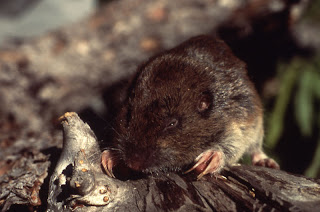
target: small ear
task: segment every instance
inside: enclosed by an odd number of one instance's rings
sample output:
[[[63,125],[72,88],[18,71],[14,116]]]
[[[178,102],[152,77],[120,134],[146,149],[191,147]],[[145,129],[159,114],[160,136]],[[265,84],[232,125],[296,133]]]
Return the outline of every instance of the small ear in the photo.
[[[210,93],[209,92],[205,92],[200,96],[197,107],[198,112],[200,112],[201,113],[210,109],[212,105],[212,97]]]

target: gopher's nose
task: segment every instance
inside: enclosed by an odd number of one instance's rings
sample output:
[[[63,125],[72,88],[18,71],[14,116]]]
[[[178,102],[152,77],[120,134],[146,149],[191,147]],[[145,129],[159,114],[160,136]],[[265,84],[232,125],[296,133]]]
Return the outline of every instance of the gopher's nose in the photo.
[[[133,170],[137,171],[141,171],[143,168],[142,162],[138,160],[131,160],[127,162],[127,166]]]
[[[125,161],[127,166],[131,169],[137,171],[141,171],[146,168],[146,155],[141,153],[136,153],[135,151],[135,153],[128,155],[127,156]]]

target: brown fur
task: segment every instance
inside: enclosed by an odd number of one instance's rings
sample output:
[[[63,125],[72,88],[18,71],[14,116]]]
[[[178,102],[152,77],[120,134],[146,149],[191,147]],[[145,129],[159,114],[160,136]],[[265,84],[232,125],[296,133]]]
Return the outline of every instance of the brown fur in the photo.
[[[230,49],[223,41],[207,36],[199,36],[190,39],[173,49],[151,58],[139,68],[137,74],[130,85],[126,102],[117,117],[115,126],[116,136],[114,141],[115,157],[124,161],[131,169],[147,172],[153,172],[180,169],[185,166],[192,164],[199,155],[209,149],[223,152],[223,157],[219,170],[226,164],[236,163],[245,152],[252,154],[256,152],[263,153],[261,149],[263,134],[263,125],[262,110],[260,100],[254,87],[247,75],[245,64],[233,55]]]

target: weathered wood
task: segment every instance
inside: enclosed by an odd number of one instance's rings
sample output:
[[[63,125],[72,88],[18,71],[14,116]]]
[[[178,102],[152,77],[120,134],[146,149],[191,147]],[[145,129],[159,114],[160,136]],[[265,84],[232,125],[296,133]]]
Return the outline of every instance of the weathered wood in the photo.
[[[71,209],[77,209],[77,211],[194,211],[318,211],[320,207],[320,182],[300,176],[295,176],[279,170],[243,165],[234,166],[223,171],[221,176],[208,176],[196,181],[196,176],[189,174],[166,173],[147,177],[136,180],[120,181],[109,177],[103,173],[100,163],[100,152],[97,140],[87,124],[83,123],[76,113],[68,113],[63,117],[64,141],[63,153],[60,158],[55,173],[51,176],[48,203],[49,201],[49,211],[67,211]],[[59,198],[62,194],[64,198]]]
[[[104,103],[102,97],[109,86],[120,79],[133,73],[139,63],[160,50],[167,49],[194,35],[210,33],[214,34],[221,29],[226,35],[233,35],[233,28],[238,32],[245,32],[249,34],[239,36],[247,36],[255,31],[245,31],[241,29],[255,29],[256,20],[263,22],[270,19],[287,23],[291,16],[292,5],[291,1],[278,0],[274,1],[238,0],[225,1],[207,0],[202,1],[194,0],[184,0],[179,4],[171,0],[150,1],[146,0],[123,0],[112,2],[87,19],[75,24],[40,37],[24,41],[12,42],[3,45],[0,50],[0,159],[0,207],[3,211],[21,204],[25,208],[40,204],[39,199],[43,202],[38,210],[43,210],[46,206],[48,180],[56,163],[62,147],[62,136],[57,127],[57,117],[68,110],[80,112],[85,109],[93,110],[98,114],[107,114],[111,110],[104,105],[111,101],[107,97]],[[212,187],[212,195],[219,193]],[[228,202],[214,203],[222,206]],[[146,199],[152,202],[151,195]],[[102,123],[102,128],[109,123]],[[272,7],[273,3],[279,7]],[[250,13],[245,12],[248,7]],[[273,32],[274,28],[267,28]],[[207,204],[214,204],[208,200]]]
[[[47,156],[40,152],[35,151],[33,152],[29,152],[23,155],[20,154],[12,155],[10,159],[6,161],[6,164],[2,164],[1,171],[5,168],[6,169],[12,169],[8,174],[0,176],[0,180],[1,184],[0,189],[0,198],[2,201],[3,206],[2,210],[5,211],[9,209],[12,204],[16,204],[38,206],[42,204],[41,200],[39,196],[39,191],[44,181],[48,174],[47,169],[50,164]]]

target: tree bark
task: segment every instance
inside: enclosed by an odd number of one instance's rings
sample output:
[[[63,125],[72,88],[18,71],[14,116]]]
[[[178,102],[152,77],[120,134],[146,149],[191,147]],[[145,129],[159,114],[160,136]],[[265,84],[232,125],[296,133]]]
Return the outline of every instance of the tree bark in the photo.
[[[238,165],[225,169],[220,176],[206,176],[197,181],[195,175],[187,174],[166,173],[134,180],[122,181],[108,177],[102,170],[100,162],[100,152],[98,142],[96,138],[88,125],[83,123],[76,113],[66,113],[62,118],[64,133],[64,143],[63,150],[55,171],[51,177],[48,202],[49,206],[48,211],[68,211],[72,209],[79,211],[317,211],[320,207],[320,182],[300,176],[291,175],[283,171],[261,167]]]
[[[0,159],[0,207],[3,211],[32,207],[43,211],[47,206],[49,179],[52,175],[62,148],[62,137],[57,118],[67,110],[76,111],[82,114],[86,111],[94,111],[95,115],[108,116],[112,111],[109,95],[114,95],[114,83],[134,73],[138,64],[159,51],[170,48],[195,35],[204,34],[217,34],[224,37],[229,44],[234,44],[236,39],[249,38],[254,32],[273,34],[272,38],[283,37],[282,26],[289,30],[292,18],[296,18],[292,9],[300,6],[295,1],[239,0],[224,1],[208,0],[201,1],[195,0],[176,1],[168,0],[149,1],[145,0],[123,0],[111,2],[87,19],[73,25],[62,28],[40,37],[27,40],[8,43],[0,47]],[[228,178],[206,179],[197,181],[171,173],[167,176],[156,176],[135,182],[121,183],[130,188],[140,186],[138,190],[133,189],[123,196],[130,198],[127,202],[123,201],[122,209],[135,205],[138,210],[181,210],[189,208],[197,210],[224,210],[229,204],[236,209],[269,208],[274,207],[278,209],[299,207],[309,210],[318,203],[312,199],[319,196],[318,182],[302,177],[295,177],[283,172],[254,167],[239,166],[231,168],[222,173]],[[279,181],[289,183],[286,190],[290,196],[277,194],[282,188],[271,192],[271,184]],[[299,182],[304,182],[305,189],[297,189],[297,195],[293,195],[289,188]],[[91,128],[95,125],[109,125],[91,116],[90,122]],[[312,202],[306,203],[304,193],[310,195]],[[235,45],[235,52],[243,52],[239,46]],[[263,64],[272,64],[266,56]],[[182,200],[175,199],[180,196],[174,194],[180,192]],[[226,200],[220,201],[215,196],[220,196]],[[314,37],[314,43],[319,43],[318,37]],[[164,185],[168,185],[167,190],[161,190]],[[303,11],[305,0],[299,9]],[[263,186],[267,181],[268,189]],[[270,23],[261,27],[261,23]],[[260,66],[265,67],[259,59]],[[92,210],[98,210],[94,205]]]

